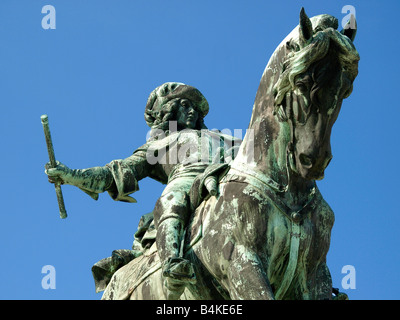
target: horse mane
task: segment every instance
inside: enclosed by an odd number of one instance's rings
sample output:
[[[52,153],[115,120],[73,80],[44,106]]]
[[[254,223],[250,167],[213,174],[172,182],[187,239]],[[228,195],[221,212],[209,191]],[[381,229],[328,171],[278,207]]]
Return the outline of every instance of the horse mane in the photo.
[[[352,42],[347,36],[337,31],[336,29],[338,25],[337,19],[329,15],[320,15],[310,19],[313,26],[313,36],[311,40],[303,46],[299,40],[299,27],[295,28],[276,50],[282,50],[282,46],[285,46],[286,53],[285,60],[281,63],[282,67],[281,73],[276,83],[273,88],[275,111],[281,117],[285,118],[283,110],[279,110],[286,94],[294,89],[298,76],[313,68],[312,73],[318,72],[318,68],[319,62],[332,55],[336,55],[341,68],[346,72],[352,82],[356,78],[358,71],[358,65],[359,55]],[[331,74],[328,72],[319,72],[317,86],[325,81]],[[318,88],[312,88],[315,93]]]

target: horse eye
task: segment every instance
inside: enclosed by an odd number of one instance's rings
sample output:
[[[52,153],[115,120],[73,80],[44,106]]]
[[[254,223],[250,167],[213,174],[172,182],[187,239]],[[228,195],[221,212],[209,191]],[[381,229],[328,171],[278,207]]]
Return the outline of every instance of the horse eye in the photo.
[[[296,86],[302,93],[306,91],[307,89],[307,88],[306,84],[302,82],[298,82],[297,84],[296,82]]]
[[[312,79],[309,75],[305,74],[307,75],[302,75],[298,76],[295,82],[295,86],[303,93],[307,92],[311,86],[312,80]]]

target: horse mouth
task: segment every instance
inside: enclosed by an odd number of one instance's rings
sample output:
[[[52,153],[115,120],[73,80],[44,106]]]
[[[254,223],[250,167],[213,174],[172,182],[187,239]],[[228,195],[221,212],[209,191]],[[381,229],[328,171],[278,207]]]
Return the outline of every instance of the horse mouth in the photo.
[[[298,164],[300,165],[296,168],[298,173],[303,179],[311,181],[312,180],[321,180],[324,178],[325,172],[325,168],[321,169],[316,167],[318,166]]]
[[[320,172],[316,172],[311,170],[312,171],[307,171],[302,175],[304,179],[309,180],[323,180],[324,176],[324,171]]]
[[[325,175],[325,170],[328,166],[332,158],[332,156],[328,156],[322,163],[317,161],[315,161],[310,157],[307,156],[303,154],[302,153],[299,157],[300,165],[299,172],[303,173],[302,175],[304,179],[311,180],[323,180]]]
[[[325,175],[324,176],[324,172],[322,172],[319,176],[314,179],[317,180],[323,180]]]

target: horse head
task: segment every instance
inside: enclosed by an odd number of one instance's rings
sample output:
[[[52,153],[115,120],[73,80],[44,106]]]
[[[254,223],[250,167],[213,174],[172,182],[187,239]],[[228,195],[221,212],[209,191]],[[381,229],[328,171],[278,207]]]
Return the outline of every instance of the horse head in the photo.
[[[256,166],[262,169],[265,162],[267,167],[271,167],[272,161],[279,162],[279,158],[284,159],[285,165],[294,173],[307,180],[318,180],[323,178],[325,169],[328,165],[332,157],[330,138],[332,127],[336,120],[340,111],[343,100],[351,94],[353,82],[357,75],[359,55],[353,44],[355,29],[346,29],[341,32],[337,31],[338,25],[338,19],[326,14],[317,16],[309,19],[302,8],[300,15],[300,24],[285,38],[272,55],[262,77],[255,101],[250,128],[254,129],[254,153],[253,157]],[[250,142],[245,137],[244,146]]]
[[[289,53],[283,64],[283,71],[278,81],[274,87],[275,103],[275,113],[281,121],[288,121],[291,128],[291,135],[289,144],[290,166],[292,170],[308,180],[318,180],[323,178],[325,169],[328,165],[332,157],[330,138],[332,127],[338,116],[343,100],[351,94],[353,82],[357,74],[357,65],[359,57],[351,39],[346,35],[337,31],[337,19],[326,15],[315,18],[314,26],[302,8],[300,15],[299,35],[297,44],[294,40],[287,42]]]

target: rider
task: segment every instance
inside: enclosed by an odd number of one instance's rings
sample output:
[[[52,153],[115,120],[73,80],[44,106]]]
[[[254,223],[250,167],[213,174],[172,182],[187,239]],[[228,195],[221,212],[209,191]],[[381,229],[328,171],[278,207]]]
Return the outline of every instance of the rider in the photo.
[[[169,299],[177,299],[182,293],[186,284],[196,282],[192,264],[182,257],[181,247],[182,235],[191,212],[188,194],[195,178],[205,170],[216,158],[221,159],[221,152],[230,149],[237,142],[235,138],[216,132],[207,130],[203,120],[209,109],[208,102],[196,88],[180,83],[170,82],[157,87],[150,95],[146,104],[145,117],[147,124],[151,127],[150,138],[144,145],[136,150],[130,157],[120,160],[114,160],[105,166],[72,170],[59,162],[56,168],[46,170],[50,182],[61,181],[61,183],[74,185],[91,194],[96,194],[107,191],[114,200],[132,202],[137,201],[128,195],[139,190],[138,181],[146,177],[150,177],[167,185],[157,202],[153,212],[155,225],[157,229],[156,241],[159,256],[162,262],[162,268]]]

